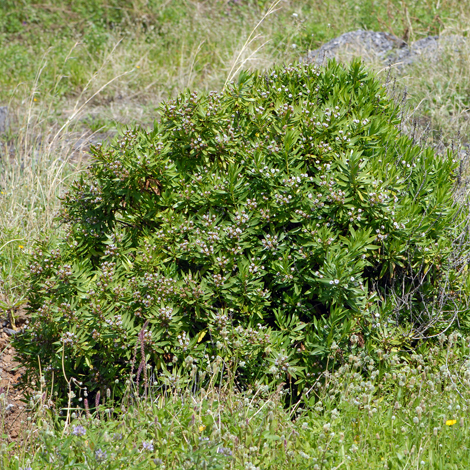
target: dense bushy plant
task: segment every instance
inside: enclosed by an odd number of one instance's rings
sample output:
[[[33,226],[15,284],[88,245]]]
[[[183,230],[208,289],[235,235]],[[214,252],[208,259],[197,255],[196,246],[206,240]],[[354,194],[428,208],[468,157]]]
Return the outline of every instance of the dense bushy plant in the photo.
[[[454,203],[452,193],[456,164],[451,155],[437,156],[433,150],[421,148],[399,132],[399,110],[380,83],[357,62],[346,68],[331,61],[324,69],[301,64],[259,73],[244,73],[224,90],[201,96],[189,92],[161,106],[161,118],[152,131],[129,130],[116,142],[93,150],[95,161],[64,198],[62,219],[67,225],[67,236],[55,243],[43,242],[32,257],[29,294],[30,324],[15,343],[31,373],[37,370],[39,355],[43,370],[55,371],[56,385],[64,372],[92,389],[111,383],[134,369],[139,377],[146,373],[143,357],[158,370],[181,366],[202,367],[215,356],[237,363],[241,381],[294,378],[303,387],[332,353],[339,357],[352,345],[374,344],[386,352],[396,345],[398,331],[403,328],[405,339],[419,338],[429,331],[434,334],[465,311],[467,236],[462,234],[467,212]]]

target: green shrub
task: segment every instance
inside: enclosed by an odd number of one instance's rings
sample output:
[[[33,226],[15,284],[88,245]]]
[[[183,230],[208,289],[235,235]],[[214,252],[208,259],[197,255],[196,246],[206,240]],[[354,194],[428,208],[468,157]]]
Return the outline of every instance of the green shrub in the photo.
[[[355,62],[347,68],[331,61],[325,69],[299,64],[261,73],[241,73],[238,82],[219,92],[201,96],[189,92],[161,106],[161,118],[152,131],[130,130],[110,145],[94,149],[95,162],[64,198],[62,217],[68,234],[57,242],[42,242],[32,257],[29,294],[30,324],[15,344],[28,370],[27,379],[37,375],[39,355],[42,369],[53,373],[58,392],[64,392],[63,374],[82,382],[90,391],[108,385],[134,371],[138,382],[147,372],[144,361],[161,370],[203,367],[216,356],[231,364],[238,363],[239,382],[296,379],[299,386],[307,385],[333,354],[338,359],[347,348],[365,346],[386,351],[427,334],[436,334],[456,318],[465,319],[467,237],[463,228],[467,212],[452,199],[456,163],[450,154],[442,156],[420,147],[399,132],[399,110],[380,82]]]

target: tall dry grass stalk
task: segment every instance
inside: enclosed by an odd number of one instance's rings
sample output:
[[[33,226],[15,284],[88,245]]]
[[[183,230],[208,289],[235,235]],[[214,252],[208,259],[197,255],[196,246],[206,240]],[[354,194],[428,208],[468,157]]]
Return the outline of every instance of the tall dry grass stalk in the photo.
[[[245,42],[234,60],[226,80],[224,84],[224,88],[245,65],[251,60],[252,60],[256,53],[266,45],[267,41],[260,45],[256,50],[251,52],[246,57],[246,54],[250,47],[256,40],[260,38],[260,34],[255,34],[263,22],[271,15],[281,9],[277,6],[281,3],[281,0],[275,0],[269,7],[262,17],[255,26],[248,36]]]
[[[34,84],[23,101],[25,106],[10,110],[10,128],[0,143],[0,300],[11,297],[14,291],[22,290],[23,278],[21,270],[24,266],[18,258],[31,247],[35,239],[53,233],[57,211],[60,205],[60,197],[63,191],[84,168],[88,156],[87,151],[91,143],[96,142],[96,132],[85,129],[81,121],[94,99],[108,86],[131,72],[125,71],[103,83],[100,74],[107,62],[113,59],[114,48],[105,58],[101,66],[90,78],[87,84],[75,101],[68,117],[64,120],[54,107],[55,101],[54,93],[57,85],[63,77],[59,76],[46,97],[43,91],[39,100],[38,91],[43,71],[49,66],[47,54],[42,59]]]

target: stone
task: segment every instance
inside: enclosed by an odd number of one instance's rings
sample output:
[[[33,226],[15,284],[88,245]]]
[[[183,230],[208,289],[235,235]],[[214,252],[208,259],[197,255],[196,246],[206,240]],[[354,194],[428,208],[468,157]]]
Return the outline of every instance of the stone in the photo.
[[[0,134],[1,134],[5,133],[8,127],[8,108],[5,106],[0,106]]]
[[[330,41],[314,51],[310,51],[302,61],[319,65],[324,64],[328,59],[335,58],[339,60],[350,60],[356,57],[361,57],[364,62],[378,61],[390,66],[394,65],[400,68],[410,65],[423,58],[430,60],[438,60],[444,47],[458,53],[466,43],[466,39],[462,36],[452,35],[440,37],[436,36],[430,36],[409,44],[397,37],[389,33],[359,30],[346,33]]]
[[[465,45],[467,40],[462,36],[451,35],[447,36],[430,36],[414,42],[410,45],[400,50],[393,51],[386,59],[386,64],[391,65],[397,64],[404,65],[410,65],[416,62],[422,58],[426,58],[427,60],[436,61],[440,59],[443,50],[448,50],[454,52],[460,52],[461,47]]]
[[[351,58],[360,56],[366,59],[373,60],[377,58],[383,58],[388,52],[407,47],[406,42],[391,34],[382,32],[366,31],[362,29],[346,33],[330,41],[314,51],[310,51],[304,61],[309,63],[324,64],[328,59],[337,58]]]
[[[11,336],[16,334],[21,330],[14,330],[6,327],[5,326],[4,331],[8,336]]]

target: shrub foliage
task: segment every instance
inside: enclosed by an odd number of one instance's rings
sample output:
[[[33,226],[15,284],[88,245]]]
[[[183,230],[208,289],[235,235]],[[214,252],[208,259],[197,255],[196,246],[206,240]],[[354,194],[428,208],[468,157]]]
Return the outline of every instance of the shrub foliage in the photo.
[[[306,385],[332,354],[339,358],[353,344],[379,347],[386,352],[402,341],[438,331],[465,312],[467,238],[462,234],[467,214],[452,198],[456,164],[451,155],[439,156],[399,133],[400,112],[384,87],[357,62],[347,67],[331,62],[321,69],[302,64],[254,73],[242,72],[237,82],[220,91],[201,96],[188,92],[161,106],[161,117],[150,133],[142,129],[129,130],[111,144],[93,149],[94,160],[87,172],[64,197],[62,217],[67,235],[55,242],[42,241],[32,256],[29,295],[30,324],[15,342],[31,379],[38,371],[38,354],[44,370],[53,372],[59,388],[62,374],[79,380],[91,390],[113,382],[133,370],[139,375],[146,373],[142,357],[157,370],[205,365],[213,356],[237,364],[241,382],[295,379],[300,386]]]

